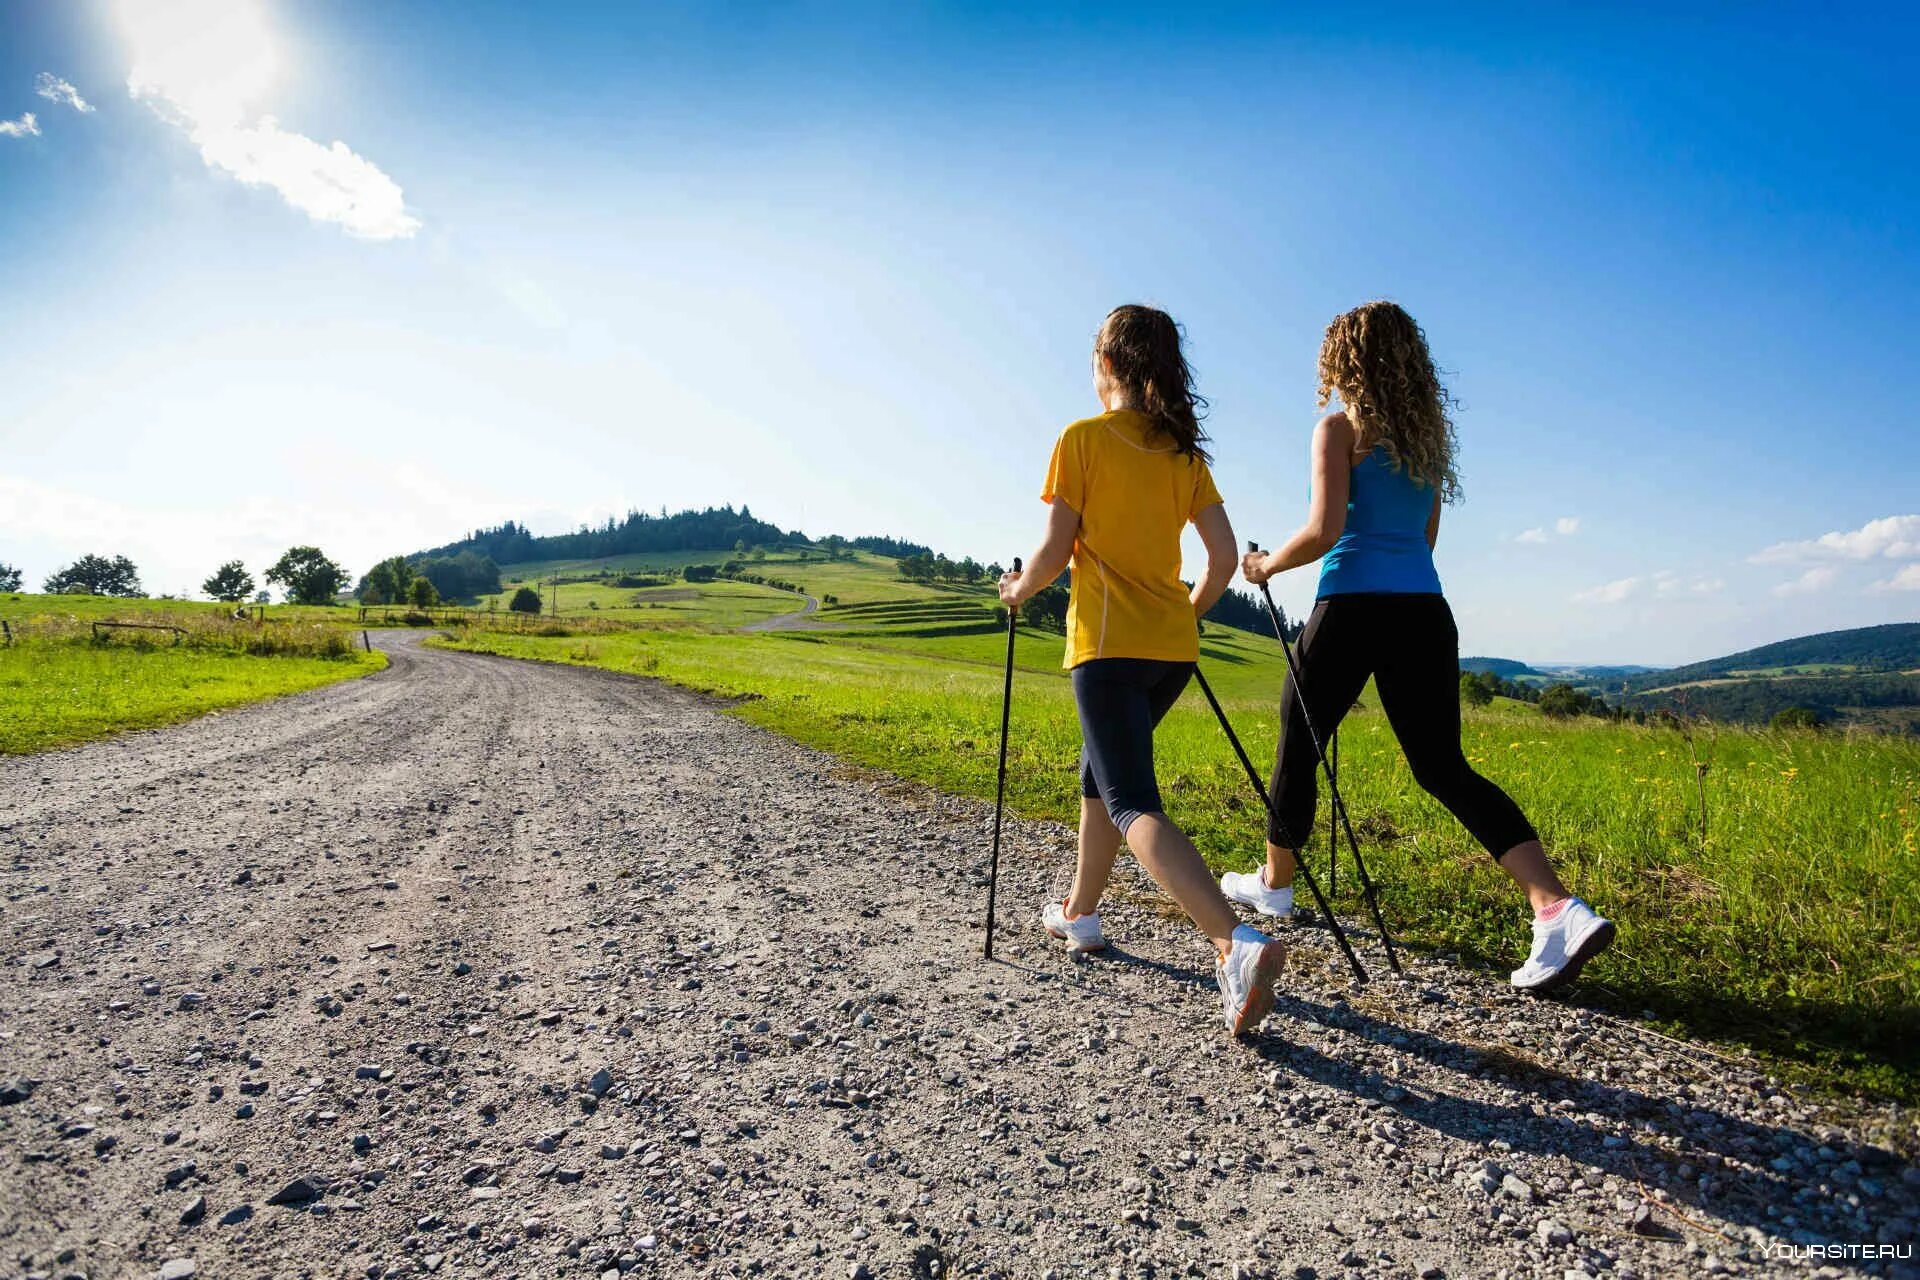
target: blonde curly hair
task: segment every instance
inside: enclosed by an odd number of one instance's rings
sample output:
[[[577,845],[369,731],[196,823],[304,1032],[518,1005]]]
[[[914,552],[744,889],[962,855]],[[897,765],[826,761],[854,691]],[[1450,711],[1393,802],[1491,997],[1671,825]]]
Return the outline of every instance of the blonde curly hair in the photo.
[[[1392,467],[1439,491],[1446,502],[1458,502],[1462,492],[1455,466],[1457,440],[1449,409],[1455,402],[1438,378],[1423,330],[1403,308],[1391,301],[1376,299],[1339,316],[1328,326],[1318,360],[1318,403],[1323,409],[1337,393],[1362,448],[1384,447]]]

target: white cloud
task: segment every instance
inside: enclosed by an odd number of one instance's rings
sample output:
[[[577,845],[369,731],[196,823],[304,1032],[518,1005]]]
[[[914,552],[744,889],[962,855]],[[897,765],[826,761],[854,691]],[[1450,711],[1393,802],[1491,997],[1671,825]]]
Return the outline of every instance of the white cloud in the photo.
[[[274,117],[260,112],[260,103],[277,79],[279,58],[258,0],[123,0],[118,13],[134,53],[128,91],[189,136],[208,165],[222,169],[244,184],[271,187],[291,205],[317,221],[336,224],[357,237],[380,240],[411,238],[422,224],[406,211],[402,188],[380,168],[338,140],[326,144],[282,128]]]
[[[35,90],[38,96],[53,102],[69,106],[81,113],[91,113],[96,109],[84,99],[73,84],[48,72],[41,72],[36,79]]]
[[[0,137],[13,137],[36,136],[40,134],[36,115],[30,111],[14,120],[0,120]]]
[[[1619,603],[1635,595],[1646,585],[1647,579],[1640,576],[1631,576],[1575,592],[1571,599],[1577,602],[1585,603],[1614,604]]]
[[[1726,588],[1725,580],[1720,578],[1707,578],[1703,577],[1693,582],[1689,588],[1692,593],[1702,595],[1716,594]]]
[[[1773,587],[1772,594],[1782,597],[1814,593],[1823,590],[1833,583],[1837,571],[1830,567],[1821,566],[1808,569],[1797,578]]]
[[[1910,514],[1885,517],[1871,521],[1856,530],[1827,532],[1816,539],[1776,543],[1749,557],[1750,562],[1762,564],[1806,562],[1812,560],[1920,559],[1920,515]]]
[[[1555,534],[1562,537],[1570,536],[1577,532],[1581,523],[1579,517],[1560,517],[1554,521],[1551,533],[1544,525],[1526,529],[1513,538],[1518,543],[1533,545],[1547,544]]]
[[[1867,590],[1876,594],[1894,591],[1920,591],[1920,563],[1907,565],[1891,577],[1871,584]]]

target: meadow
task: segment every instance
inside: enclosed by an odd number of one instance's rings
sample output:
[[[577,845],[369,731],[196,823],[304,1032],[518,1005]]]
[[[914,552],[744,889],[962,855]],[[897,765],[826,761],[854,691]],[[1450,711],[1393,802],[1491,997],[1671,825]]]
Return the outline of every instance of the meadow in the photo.
[[[385,655],[356,648],[359,633],[329,620],[345,614],[340,610],[285,610],[285,620],[263,623],[234,621],[229,607],[205,603],[84,597],[0,596],[0,617],[11,637],[0,643],[0,754],[21,754],[71,745],[124,730],[170,724],[212,711],[308,689],[385,668]],[[133,621],[168,630],[94,628],[94,622]]]
[[[1920,742],[1890,734],[1647,726],[1543,717],[1533,705],[1500,699],[1465,716],[1467,754],[1526,808],[1573,887],[1621,924],[1620,942],[1587,972],[1581,996],[1685,1034],[1757,1050],[1790,1071],[1841,1088],[1920,1099]],[[799,609],[795,593],[736,580],[617,589],[603,576],[727,560],[716,551],[664,553],[645,565],[594,561],[539,566],[563,579],[560,616],[524,617],[486,600],[433,643],[527,659],[597,666],[666,680],[733,700],[732,714],[863,765],[978,799],[993,796],[1004,634],[989,586],[905,582],[890,559],[861,553],[833,562],[775,554],[746,568],[834,600],[798,630],[743,634],[741,626]],[[327,683],[379,668],[385,659],[356,649],[361,624],[355,609],[271,607],[268,624],[232,621],[229,607],[191,602],[0,596],[15,643],[0,651],[0,753],[40,750]],[[1508,881],[1445,812],[1416,787],[1369,689],[1342,732],[1342,783],[1390,924],[1404,941],[1502,972],[1520,959],[1528,939],[1524,912]],[[1253,867],[1261,854],[1263,810],[1199,694],[1191,689],[1156,739],[1166,803],[1216,869]],[[1076,809],[1078,731],[1057,633],[1019,631],[1008,794],[1015,812],[1071,823]],[[1284,661],[1273,639],[1209,624],[1201,664],[1262,771],[1272,756]],[[117,618],[180,625],[186,633],[135,631],[94,639],[89,623]],[[1342,854],[1334,898],[1345,919],[1364,917],[1350,863]],[[1324,822],[1308,857],[1318,867],[1326,861]],[[508,566],[508,581],[536,580],[525,566]]]
[[[1585,997],[1683,1033],[1759,1050],[1788,1070],[1837,1087],[1920,1099],[1920,743],[1867,733],[1657,727],[1544,717],[1530,705],[1499,700],[1465,717],[1467,754],[1525,807],[1572,886],[1622,925],[1618,944],[1586,972]],[[960,794],[993,797],[1004,632],[993,620],[988,590],[902,583],[877,556],[827,566],[768,563],[765,572],[841,598],[814,629],[753,635],[712,628],[614,626],[565,636],[469,631],[443,642],[457,648],[635,672],[737,700],[733,714],[859,763]],[[1521,960],[1529,936],[1519,897],[1483,850],[1415,785],[1370,689],[1341,734],[1342,784],[1389,922],[1406,942],[1502,971]],[[1156,746],[1167,805],[1216,869],[1252,867],[1261,853],[1263,810],[1199,694],[1192,689],[1162,727]],[[1071,822],[1076,811],[1078,733],[1058,635],[1021,630],[1007,793],[1016,813]],[[1273,640],[1209,625],[1201,665],[1262,770],[1274,751],[1282,658]],[[1364,914],[1349,861],[1342,854],[1335,905],[1348,920]],[[1321,833],[1307,857],[1325,863],[1324,808]]]

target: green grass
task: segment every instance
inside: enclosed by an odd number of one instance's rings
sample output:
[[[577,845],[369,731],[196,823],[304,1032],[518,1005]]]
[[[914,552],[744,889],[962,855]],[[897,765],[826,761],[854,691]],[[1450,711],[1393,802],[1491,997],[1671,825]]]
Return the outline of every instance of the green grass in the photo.
[[[350,651],[339,657],[265,656],[187,646],[95,643],[88,639],[28,639],[0,650],[0,754],[21,754],[66,746],[126,730],[167,725],[215,710],[316,687],[385,668],[385,654]]]
[[[792,593],[757,584],[722,580],[711,582],[640,588],[620,588],[600,582],[563,583],[559,588],[558,615],[563,621],[590,618],[629,622],[649,626],[712,627],[727,629],[800,610],[805,602]],[[477,607],[485,611],[491,603],[496,612],[506,613],[513,594],[512,587],[497,596],[481,598]],[[539,586],[543,600],[543,617],[551,616],[553,588],[544,583]]]
[[[1465,718],[1467,753],[1526,808],[1570,884],[1621,923],[1619,943],[1588,970],[1584,991],[1626,1013],[1650,1011],[1669,1028],[1758,1049],[1782,1065],[1838,1087],[1920,1099],[1920,744],[1887,736],[1709,730],[1695,745],[1709,761],[1703,836],[1692,755],[1674,730],[1593,721],[1554,722],[1529,705],[1502,700]],[[743,700],[734,714],[858,762],[963,795],[993,796],[1004,632],[920,636],[907,624],[851,630],[747,635],[635,630],[572,639],[469,633],[455,647],[646,674]],[[1524,913],[1514,888],[1450,816],[1416,786],[1370,690],[1342,733],[1343,788],[1393,926],[1409,941],[1501,970],[1519,961],[1528,940]],[[1167,807],[1216,868],[1253,866],[1261,851],[1263,810],[1197,692],[1191,690],[1155,739]],[[1020,634],[1008,788],[1015,811],[1070,822],[1077,808],[1078,730],[1058,637]],[[1272,759],[1282,664],[1273,641],[1212,627],[1202,665],[1262,769]],[[882,580],[868,584],[867,601],[945,602],[954,594]],[[1363,910],[1344,869],[1337,904],[1347,916]],[[1324,862],[1324,810],[1312,858]],[[796,568],[770,571],[813,587]]]

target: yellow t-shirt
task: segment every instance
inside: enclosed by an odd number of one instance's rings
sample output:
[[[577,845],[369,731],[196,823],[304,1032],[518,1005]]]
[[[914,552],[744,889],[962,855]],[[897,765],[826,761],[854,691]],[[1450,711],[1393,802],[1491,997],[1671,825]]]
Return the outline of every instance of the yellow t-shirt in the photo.
[[[1183,661],[1198,659],[1198,629],[1187,587],[1180,581],[1182,530],[1200,511],[1222,500],[1205,462],[1182,454],[1139,411],[1118,410],[1070,424],[1056,441],[1042,498],[1063,500],[1081,514],[1073,555],[1065,668],[1094,659],[1120,657]]]

